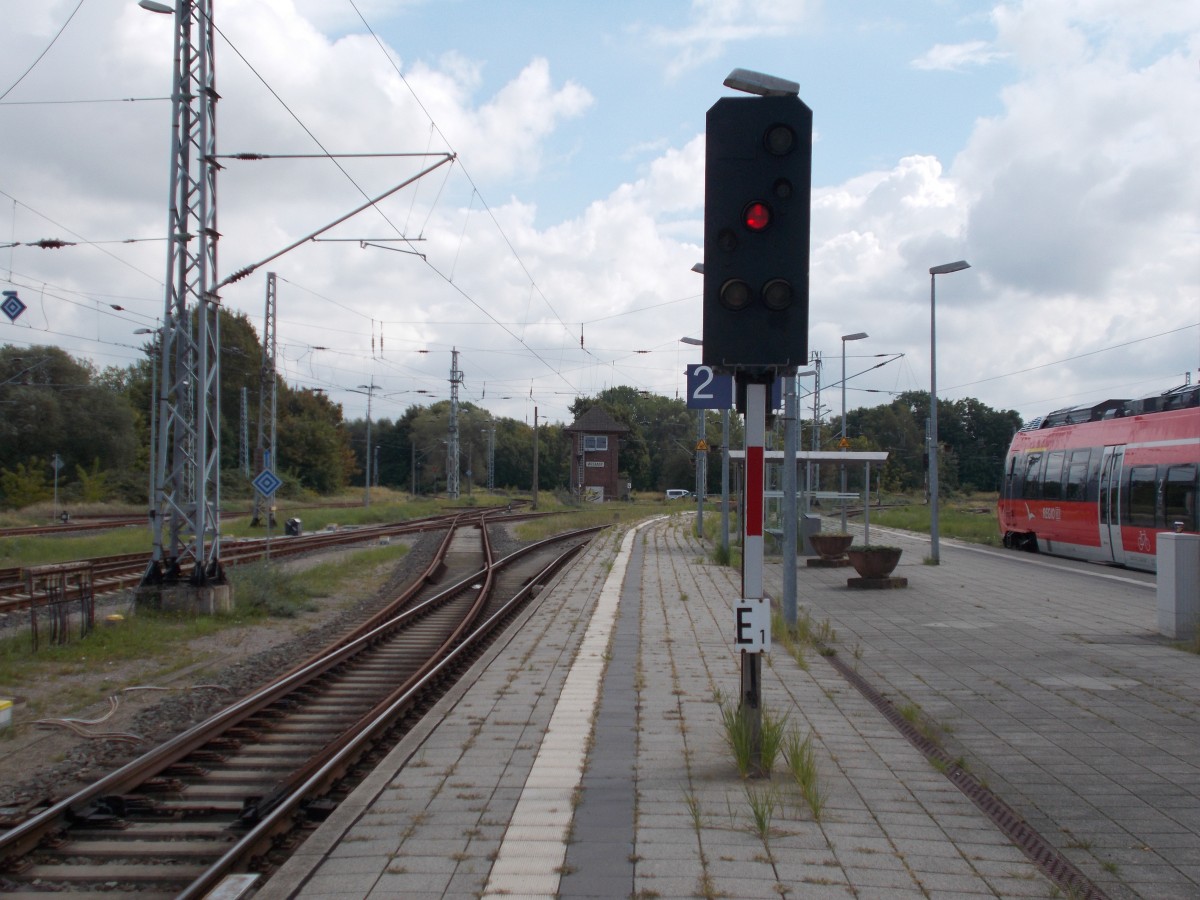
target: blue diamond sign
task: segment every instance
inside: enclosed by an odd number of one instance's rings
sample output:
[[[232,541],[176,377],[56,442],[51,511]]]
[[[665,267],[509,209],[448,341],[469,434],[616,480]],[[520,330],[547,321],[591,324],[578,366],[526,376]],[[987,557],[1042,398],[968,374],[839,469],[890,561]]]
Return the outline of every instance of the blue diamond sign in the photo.
[[[14,322],[23,313],[27,307],[18,297],[16,291],[3,291],[4,300],[0,304],[0,308],[9,319]]]
[[[283,483],[279,477],[269,470],[264,470],[251,482],[256,490],[265,497],[271,497]]]

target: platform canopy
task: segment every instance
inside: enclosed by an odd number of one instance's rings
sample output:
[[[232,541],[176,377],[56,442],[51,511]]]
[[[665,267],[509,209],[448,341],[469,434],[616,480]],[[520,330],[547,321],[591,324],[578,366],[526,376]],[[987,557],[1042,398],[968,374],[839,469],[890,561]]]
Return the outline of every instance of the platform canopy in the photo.
[[[861,462],[870,463],[886,461],[889,455],[887,451],[838,451],[796,451],[795,456],[798,461],[817,462]],[[784,450],[769,450],[764,452],[764,459],[768,461],[782,461],[784,457]],[[730,449],[729,454],[731,459],[744,459],[744,450]]]

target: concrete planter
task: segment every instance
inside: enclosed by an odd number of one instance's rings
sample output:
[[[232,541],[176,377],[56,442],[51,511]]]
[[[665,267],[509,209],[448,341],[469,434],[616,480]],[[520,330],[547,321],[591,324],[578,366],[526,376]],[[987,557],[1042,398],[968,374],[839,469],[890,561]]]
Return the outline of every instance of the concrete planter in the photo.
[[[820,558],[827,561],[843,559],[853,542],[853,538],[850,534],[824,533],[818,533],[809,536],[809,542]]]
[[[847,554],[850,563],[861,577],[848,579],[848,587],[862,589],[882,589],[907,587],[907,578],[891,576],[899,561],[902,553],[901,548],[876,546],[850,547]]]

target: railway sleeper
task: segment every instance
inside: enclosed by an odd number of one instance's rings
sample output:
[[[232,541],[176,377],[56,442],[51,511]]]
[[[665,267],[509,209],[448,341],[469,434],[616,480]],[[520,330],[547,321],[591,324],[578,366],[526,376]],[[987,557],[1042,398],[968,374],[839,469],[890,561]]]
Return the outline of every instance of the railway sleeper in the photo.
[[[116,832],[83,828],[73,828],[70,833],[71,839],[88,840],[165,840],[176,841],[198,839],[226,834],[228,830],[228,821],[195,821],[153,820],[151,821],[129,821],[124,831]]]
[[[99,840],[77,839],[67,840],[45,855],[50,858],[93,859],[140,859],[170,861],[182,859],[211,861],[220,857],[234,841],[234,836],[230,834],[227,840],[183,840],[167,839],[151,840],[143,836],[127,840]]]
[[[294,765],[286,762],[279,765],[269,766],[265,765],[256,767],[241,767],[225,769],[211,773],[204,781],[193,785],[189,789],[189,793],[193,792],[200,784],[210,784],[215,786],[230,785],[258,785],[273,782],[277,780],[276,774],[282,778],[296,769]]]
[[[57,864],[36,863],[20,876],[23,882],[39,881],[69,885],[102,882],[128,883],[133,884],[152,883],[158,886],[170,885],[181,891],[194,880],[197,874],[195,864],[170,864],[159,866],[145,866],[133,864],[105,865],[86,865],[76,866]]]
[[[218,802],[211,800],[206,800],[202,802],[197,799],[164,798],[159,804],[159,808],[163,813],[192,820],[198,818],[216,818],[237,816],[242,806],[241,799]]]

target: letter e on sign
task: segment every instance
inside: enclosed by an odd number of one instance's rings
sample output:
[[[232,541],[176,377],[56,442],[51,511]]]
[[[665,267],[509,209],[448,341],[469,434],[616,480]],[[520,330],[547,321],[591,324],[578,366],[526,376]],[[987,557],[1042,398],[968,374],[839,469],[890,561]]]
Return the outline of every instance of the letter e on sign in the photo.
[[[771,640],[770,602],[768,598],[756,599],[737,599],[735,606],[735,647],[739,650],[756,653],[769,653]]]

